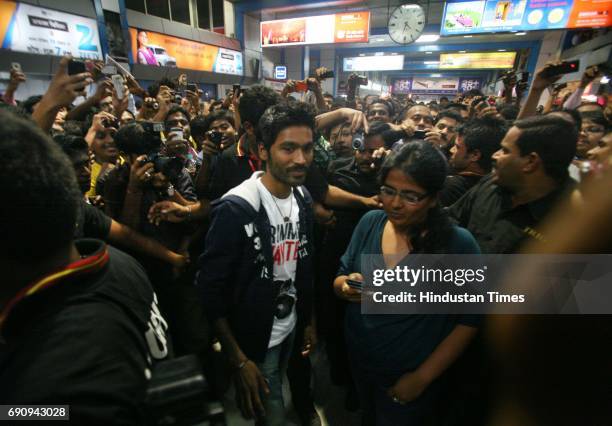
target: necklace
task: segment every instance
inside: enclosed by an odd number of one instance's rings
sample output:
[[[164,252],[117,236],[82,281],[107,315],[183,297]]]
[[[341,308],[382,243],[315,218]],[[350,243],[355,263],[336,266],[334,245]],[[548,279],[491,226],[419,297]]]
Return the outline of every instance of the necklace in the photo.
[[[276,202],[274,195],[270,194],[275,205],[280,214],[283,218],[284,223],[285,222],[289,222],[291,217],[293,202],[293,190],[291,190],[290,197],[291,197],[290,202],[290,208],[289,215],[285,216]]]

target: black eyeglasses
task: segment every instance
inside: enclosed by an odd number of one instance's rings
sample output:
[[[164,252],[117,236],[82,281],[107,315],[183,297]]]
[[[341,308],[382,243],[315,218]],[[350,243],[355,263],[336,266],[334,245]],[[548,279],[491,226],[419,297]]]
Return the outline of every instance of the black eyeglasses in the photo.
[[[428,194],[420,194],[415,192],[407,191],[398,191],[395,189],[385,185],[380,187],[380,196],[388,198],[394,198],[397,194],[403,202],[410,204],[416,204],[428,197]]]

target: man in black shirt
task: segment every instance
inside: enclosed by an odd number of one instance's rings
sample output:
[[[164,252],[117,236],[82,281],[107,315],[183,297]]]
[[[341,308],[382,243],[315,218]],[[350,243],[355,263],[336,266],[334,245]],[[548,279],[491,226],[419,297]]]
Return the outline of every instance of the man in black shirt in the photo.
[[[335,222],[334,226],[326,227],[320,246],[320,251],[317,258],[317,275],[315,291],[317,326],[322,338],[326,341],[326,350],[330,365],[331,377],[335,384],[344,385],[350,383],[343,329],[345,303],[333,295],[333,287],[329,284],[335,278],[339,265],[340,258],[345,251],[357,224],[368,209],[344,208],[334,208]],[[373,160],[372,155],[375,151],[385,146],[384,133],[388,127],[384,122],[376,121],[371,124],[360,149],[353,150],[353,158],[336,160],[330,164],[328,179],[329,184],[356,195],[368,198],[378,194],[380,186],[377,176],[382,161]]]
[[[67,158],[51,140],[31,124],[1,111],[0,120],[3,124],[0,134],[0,184],[9,202],[0,211],[0,267],[7,272],[0,287],[0,400],[11,405],[36,404],[70,404],[70,421],[76,424],[99,425],[123,425],[144,424],[146,390],[154,361],[169,357],[165,321],[157,309],[156,297],[143,270],[135,260],[97,240],[73,240],[72,235],[82,194],[79,190],[74,172]]]
[[[485,175],[491,171],[492,161],[492,155],[500,148],[500,143],[507,131],[504,121],[493,117],[486,117],[471,120],[459,128],[455,143],[450,151],[451,157],[449,162],[454,174],[447,177],[444,187],[439,195],[440,203],[444,206],[452,205],[456,201]]]
[[[568,174],[568,168],[575,154],[576,149],[577,131],[571,123],[561,118],[552,116],[541,116],[517,121],[506,134],[501,143],[501,148],[493,156],[493,173],[482,180],[449,208],[450,215],[455,218],[460,226],[467,228],[475,237],[483,253],[516,253],[523,242],[529,238],[546,239],[546,235],[542,235],[539,226],[542,220],[573,186]]]

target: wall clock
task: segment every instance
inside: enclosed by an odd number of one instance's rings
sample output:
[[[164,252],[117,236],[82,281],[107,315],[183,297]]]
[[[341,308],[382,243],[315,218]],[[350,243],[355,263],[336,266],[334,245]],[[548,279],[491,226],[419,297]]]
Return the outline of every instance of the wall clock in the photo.
[[[407,4],[396,7],[391,14],[388,21],[388,33],[390,37],[395,43],[402,44],[408,44],[414,42],[422,33],[425,27],[426,21],[426,16],[422,6],[415,4]]]

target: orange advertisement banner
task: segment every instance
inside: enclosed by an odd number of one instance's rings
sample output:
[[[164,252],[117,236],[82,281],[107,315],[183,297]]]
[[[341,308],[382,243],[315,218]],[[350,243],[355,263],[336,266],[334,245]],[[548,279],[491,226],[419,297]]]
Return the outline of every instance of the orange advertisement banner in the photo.
[[[342,13],[335,15],[335,28],[334,41],[335,43],[346,42],[368,42],[369,26],[369,20],[370,12],[364,12]]]
[[[605,27],[612,26],[612,0],[574,0],[574,2],[567,26],[567,28],[596,27]]]
[[[212,72],[219,52],[219,48],[215,46],[148,31],[139,30],[134,28],[129,28],[132,45],[132,51],[135,63],[138,63],[151,66],[159,66],[176,67],[195,70]]]

